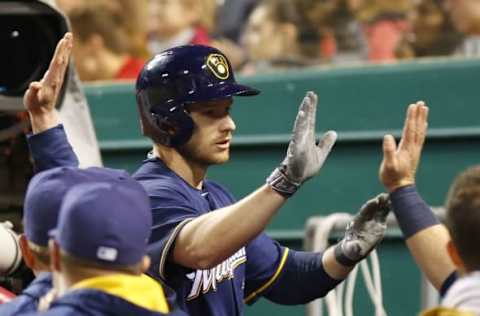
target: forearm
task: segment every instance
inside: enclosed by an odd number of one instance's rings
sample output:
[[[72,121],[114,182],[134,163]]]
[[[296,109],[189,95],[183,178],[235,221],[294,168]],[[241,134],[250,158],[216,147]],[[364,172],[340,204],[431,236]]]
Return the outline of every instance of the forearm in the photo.
[[[64,166],[78,167],[79,163],[77,157],[68,141],[66,134],[62,125],[57,125],[37,134],[27,136],[28,143],[31,155],[34,162],[35,172],[46,170],[57,167]]]
[[[327,252],[323,253],[319,253],[299,252],[290,250],[283,272],[278,280],[264,296],[274,302],[287,305],[305,304],[313,300],[324,296],[341,282],[343,281],[344,277],[336,278],[331,275],[326,269],[330,269],[325,265],[332,263],[325,257],[330,257]]]
[[[265,184],[258,190],[236,203],[227,207],[207,213],[186,224],[177,237],[174,250],[174,261],[186,267],[197,269],[207,269],[215,266],[230,256],[262,232],[280,207],[285,203],[286,199]]]
[[[394,212],[400,227],[405,237],[407,245],[412,255],[420,268],[435,287],[439,289],[447,278],[455,269],[453,262],[450,259],[447,250],[447,243],[450,239],[448,231],[437,219],[428,205],[423,200],[418,193],[415,186],[408,186],[397,189],[390,194]]]
[[[432,226],[419,232],[406,240],[407,245],[417,264],[430,282],[439,290],[441,289],[442,285],[450,274],[456,269],[448,254],[447,249],[447,243],[451,239],[447,230],[443,225],[439,224],[438,225]]]

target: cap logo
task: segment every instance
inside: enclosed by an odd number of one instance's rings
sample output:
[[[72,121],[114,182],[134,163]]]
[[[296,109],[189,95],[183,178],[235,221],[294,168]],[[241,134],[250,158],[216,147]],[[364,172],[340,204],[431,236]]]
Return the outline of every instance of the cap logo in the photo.
[[[228,79],[229,75],[229,70],[228,63],[226,59],[223,55],[219,54],[210,54],[207,59],[207,65],[211,72],[218,78],[222,80]]]
[[[107,261],[113,262],[114,261],[117,259],[118,253],[117,249],[109,247],[105,247],[101,246],[97,248],[97,258],[100,259]]]

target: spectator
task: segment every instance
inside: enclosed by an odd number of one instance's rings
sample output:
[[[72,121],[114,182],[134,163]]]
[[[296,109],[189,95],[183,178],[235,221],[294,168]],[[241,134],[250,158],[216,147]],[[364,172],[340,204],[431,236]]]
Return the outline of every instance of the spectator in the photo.
[[[368,49],[368,54],[367,59],[374,62],[383,61],[390,61],[396,59],[396,50],[405,33],[410,30],[409,15],[413,10],[414,0],[349,0],[349,6],[352,11],[360,22],[362,26]]]
[[[333,57],[337,54],[337,42],[335,36],[335,19],[338,17],[334,14],[338,11],[339,4],[339,0],[329,1],[301,0],[294,0],[295,4],[299,13],[300,18],[298,26],[300,30],[299,39],[300,44],[304,47],[304,55],[313,58],[321,58],[325,61],[331,61]]]
[[[249,16],[257,4],[261,3],[262,0],[225,0],[222,5],[219,6],[218,19],[218,24],[216,30],[217,35],[231,40],[236,43],[240,42],[240,37],[246,25]]]
[[[404,37],[397,48],[397,56],[401,58],[451,55],[454,51],[456,47],[460,44],[461,38],[460,34],[454,29],[449,15],[445,8],[443,0],[423,0],[417,4],[414,12],[411,16],[411,24],[412,26],[411,33],[406,33]]]
[[[260,71],[289,67],[299,67],[313,64],[311,59],[305,57],[305,47],[300,42],[300,37],[303,30],[303,22],[299,11],[294,2],[287,0],[267,0],[258,5],[251,14],[248,21],[243,38],[249,61],[242,70],[244,74],[251,74]],[[311,36],[315,36],[314,42],[318,43],[318,38],[316,33],[312,33]]]
[[[156,54],[174,46],[190,44],[199,44],[208,45],[211,41],[209,36],[207,27],[211,26],[211,9],[209,17],[203,17],[202,9],[206,5],[203,1],[193,0],[149,0],[149,28],[148,43],[151,54]],[[204,19],[210,22],[205,23]]]
[[[68,16],[74,11],[77,11],[85,8],[92,7],[102,6],[113,14],[117,15],[121,24],[124,25],[128,34],[130,43],[130,53],[135,57],[141,58],[145,59],[149,57],[146,45],[146,30],[147,25],[146,20],[146,8],[147,0],[57,0],[56,2],[58,7]]]
[[[480,56],[480,2],[476,0],[447,0],[447,7],[454,26],[457,31],[461,33],[464,37],[463,43],[459,44],[456,54],[467,57],[476,57]]]
[[[142,186],[128,176],[110,180],[79,184],[68,191],[63,201],[56,230],[50,232],[51,239],[50,246],[51,265],[56,277],[54,286],[58,296],[50,305],[50,309],[39,315],[160,315],[183,315],[171,312],[161,285],[143,273],[148,268],[150,261],[146,251],[152,220],[148,196]]]
[[[92,6],[94,5],[77,9],[70,12],[69,17],[72,26],[72,30],[75,35],[75,43],[73,52],[75,59],[75,64],[81,79],[85,81],[108,80],[135,79],[143,66],[144,62],[142,59],[136,58],[129,53],[131,49],[129,33],[120,16],[103,5]]]

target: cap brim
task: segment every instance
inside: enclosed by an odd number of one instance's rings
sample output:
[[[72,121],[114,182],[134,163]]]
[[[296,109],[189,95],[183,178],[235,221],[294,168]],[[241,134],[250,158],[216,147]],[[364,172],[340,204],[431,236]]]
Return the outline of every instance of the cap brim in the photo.
[[[226,90],[231,91],[231,95],[234,96],[254,96],[259,94],[260,90],[244,85],[236,84],[229,84]]]
[[[188,101],[193,102],[198,102],[215,100],[219,100],[229,98],[235,96],[253,96],[257,95],[261,92],[254,88],[244,85],[233,83],[222,82],[222,83],[209,87],[205,87],[205,89],[197,91],[191,95]]]

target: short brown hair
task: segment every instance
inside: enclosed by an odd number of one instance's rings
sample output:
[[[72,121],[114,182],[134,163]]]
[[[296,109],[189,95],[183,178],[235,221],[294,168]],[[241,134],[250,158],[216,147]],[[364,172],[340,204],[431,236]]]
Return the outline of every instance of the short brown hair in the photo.
[[[124,19],[112,9],[108,8],[104,5],[91,5],[78,8],[73,10],[69,13],[69,17],[74,35],[81,41],[84,42],[88,40],[92,35],[97,34],[101,36],[106,46],[115,53],[120,54],[128,53],[130,49],[129,44],[129,34],[125,25],[124,24]]]
[[[480,269],[480,251],[478,247],[480,243],[480,165],[468,168],[468,169],[456,177],[448,193],[446,204],[447,211],[446,224],[449,230],[454,244],[458,250],[460,256],[469,271]]]

